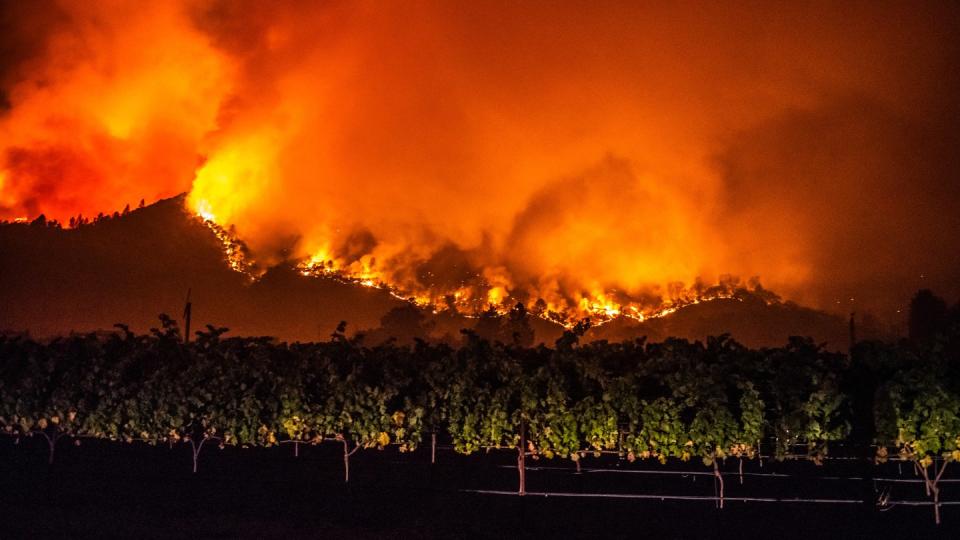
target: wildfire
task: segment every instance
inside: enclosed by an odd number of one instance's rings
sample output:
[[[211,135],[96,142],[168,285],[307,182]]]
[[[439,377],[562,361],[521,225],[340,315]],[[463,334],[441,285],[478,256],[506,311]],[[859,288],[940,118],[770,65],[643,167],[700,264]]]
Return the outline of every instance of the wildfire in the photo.
[[[208,202],[206,200],[202,200],[197,203],[197,215],[199,216],[206,222],[216,224],[216,217],[213,213]]]
[[[197,170],[188,199],[188,204],[205,220],[222,224],[231,223],[237,214],[243,212],[258,199],[269,186],[269,172],[272,166],[273,153],[271,141],[266,135],[244,138],[223,147]]]
[[[951,140],[935,130],[952,119],[956,91],[942,80],[945,66],[953,66],[947,21],[933,10],[807,8],[758,14],[753,5],[694,11],[665,2],[645,7],[564,2],[547,11],[525,1],[451,9],[443,2],[236,2],[175,0],[145,3],[54,0],[36,8],[31,2],[11,3],[12,23],[0,49],[13,51],[0,70],[0,220],[44,216],[61,221],[188,192],[188,208],[215,232],[232,267],[251,276],[279,261],[296,260],[298,272],[382,289],[425,306],[470,314],[524,303],[534,314],[560,322],[654,317],[718,292],[671,290],[673,283],[713,282],[725,274],[762,275],[765,283],[806,304],[833,303],[832,282],[895,283],[904,259],[942,266],[933,248],[952,227],[947,212],[915,212],[918,205],[950,207],[951,197],[930,198],[923,182],[941,175],[913,163],[950,164]],[[890,251],[883,279],[871,280],[877,268],[848,261]],[[889,146],[939,140],[899,152]]]
[[[217,224],[214,216],[209,207],[204,201],[199,201],[196,214],[216,237],[220,241],[225,258],[231,269],[246,276],[251,281],[255,280],[263,273],[250,257],[243,242],[237,238],[223,227]]]
[[[294,266],[303,277],[321,277],[359,286],[384,290],[395,297],[436,313],[449,310],[468,317],[477,317],[483,311],[491,309],[501,315],[506,315],[517,302],[529,301],[535,315],[571,328],[580,320],[588,318],[597,326],[621,317],[642,321],[671,314],[683,307],[717,299],[738,298],[736,294],[740,284],[736,280],[699,291],[686,290],[675,283],[670,300],[659,298],[653,302],[632,301],[620,302],[617,291],[595,290],[591,293],[582,294],[576,302],[563,298],[531,298],[531,294],[513,294],[501,276],[496,285],[486,282],[449,291],[423,289],[414,290],[390,283],[388,276],[375,268],[369,259],[350,264],[343,264],[334,257],[329,247],[322,247]],[[263,270],[251,259],[245,243],[214,221],[214,214],[209,204],[203,199],[194,203],[194,214],[205,223],[221,242],[225,258],[232,269],[245,275],[253,282],[261,276]]]

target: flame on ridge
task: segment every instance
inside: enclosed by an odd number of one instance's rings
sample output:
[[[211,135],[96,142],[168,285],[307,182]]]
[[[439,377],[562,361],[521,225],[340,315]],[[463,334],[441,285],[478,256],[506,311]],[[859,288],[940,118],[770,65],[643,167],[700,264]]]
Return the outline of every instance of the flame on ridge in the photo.
[[[506,285],[483,284],[472,286],[464,286],[452,291],[406,290],[390,284],[366,259],[352,265],[343,266],[332,256],[329,248],[321,248],[312,255],[297,262],[294,268],[304,277],[322,277],[363,287],[380,289],[399,299],[436,313],[451,311],[469,318],[478,317],[482,311],[492,310],[501,315],[506,315],[516,303],[531,299],[513,295]],[[743,290],[738,279],[727,277],[716,286],[687,289],[680,284],[673,284],[670,297],[644,305],[642,302],[619,302],[615,291],[600,291],[581,295],[575,306],[548,301],[538,298],[527,308],[534,315],[571,329],[578,321],[588,318],[598,327],[619,317],[629,318],[641,322],[675,313],[680,308],[718,299],[742,299],[737,293]],[[244,243],[227,229],[216,223],[214,214],[205,200],[195,202],[194,214],[209,228],[222,244],[225,260],[234,271],[244,274],[251,282],[263,275],[263,270],[251,257]],[[749,285],[768,303],[779,302],[779,297],[762,289],[755,277]]]

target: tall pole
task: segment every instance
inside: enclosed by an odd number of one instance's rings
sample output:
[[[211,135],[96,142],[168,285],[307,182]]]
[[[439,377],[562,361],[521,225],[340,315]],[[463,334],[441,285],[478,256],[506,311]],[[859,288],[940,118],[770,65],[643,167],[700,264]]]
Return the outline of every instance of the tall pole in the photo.
[[[856,335],[855,312],[851,312],[849,320],[849,355],[851,369],[845,377],[849,377],[853,399],[853,411],[855,427],[851,433],[851,440],[863,453],[859,461],[862,501],[868,512],[878,510],[875,478],[876,458],[872,445],[875,435],[874,401],[877,385],[875,372],[854,352],[857,341]]]
[[[850,349],[851,354],[852,350],[856,343],[855,313],[856,312],[850,312],[849,327]]]
[[[526,440],[526,428],[525,421],[521,416],[520,433],[520,443],[518,457],[519,489],[517,495],[524,496],[526,492],[525,477],[525,466]]]
[[[190,329],[191,323],[192,305],[190,299],[192,289],[188,288],[188,292],[186,300],[184,312],[185,324],[185,331],[184,342],[189,344],[190,338]]]

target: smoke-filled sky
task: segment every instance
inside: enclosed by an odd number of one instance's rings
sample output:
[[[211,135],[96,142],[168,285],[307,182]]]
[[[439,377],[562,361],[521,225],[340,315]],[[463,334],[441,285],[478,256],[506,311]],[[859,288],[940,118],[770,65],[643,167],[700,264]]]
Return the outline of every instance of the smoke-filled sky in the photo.
[[[758,276],[765,286],[788,298],[820,308],[870,310],[890,320],[919,287],[932,287],[956,300],[960,293],[960,12],[955,3],[802,2],[790,3],[490,2],[12,1],[0,3],[0,218],[89,215],[188,191],[191,208],[235,229],[262,262],[311,256],[356,274],[373,275],[404,287],[451,291],[467,280],[482,280],[497,297],[545,298],[560,307],[615,294],[640,298],[673,282],[712,281],[721,275]]]

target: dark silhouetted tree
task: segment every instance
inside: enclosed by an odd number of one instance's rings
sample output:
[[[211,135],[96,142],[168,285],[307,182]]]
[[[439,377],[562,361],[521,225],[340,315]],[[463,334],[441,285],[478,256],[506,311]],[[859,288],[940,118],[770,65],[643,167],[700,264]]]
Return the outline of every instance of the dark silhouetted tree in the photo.
[[[590,319],[586,318],[577,322],[572,329],[564,331],[563,335],[556,341],[556,348],[559,350],[570,350],[578,344],[581,337],[590,329],[591,325]]]
[[[432,330],[434,325],[433,321],[429,321],[421,309],[412,304],[405,304],[389,310],[381,319],[381,328],[377,331],[370,334],[374,338],[371,342],[384,341],[390,338],[395,338],[401,341],[412,341],[416,339],[426,339]]]
[[[481,313],[473,330],[477,336],[490,342],[498,341],[502,341],[501,324],[501,317],[494,307],[490,306],[487,310]]]
[[[916,293],[910,304],[909,321],[909,338],[914,341],[927,341],[937,334],[943,327],[946,321],[947,311],[947,304],[942,298],[938,297],[929,289],[922,289]]]
[[[533,345],[534,339],[534,331],[530,324],[528,312],[522,303],[517,303],[511,311],[505,321],[506,327],[506,332],[509,336],[513,344],[523,347],[529,347]]]

